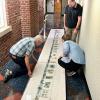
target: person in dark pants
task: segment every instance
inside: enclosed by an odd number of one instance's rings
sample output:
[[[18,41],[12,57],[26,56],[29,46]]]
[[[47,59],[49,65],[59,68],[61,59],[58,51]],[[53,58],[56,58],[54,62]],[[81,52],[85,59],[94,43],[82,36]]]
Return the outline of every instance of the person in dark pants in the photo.
[[[35,38],[31,37],[26,37],[22,39],[15,44],[10,48],[9,54],[13,61],[25,70],[26,70],[27,74],[28,72],[28,74],[30,78],[32,74],[31,67],[29,62],[30,62],[29,58],[31,54],[35,49],[36,48],[41,45],[44,41],[43,37],[40,35],[36,35],[38,36],[33,37]]]
[[[68,0],[68,2],[65,8],[64,19],[64,28],[66,32],[66,34],[70,34],[71,36],[70,40],[74,41],[75,42],[76,42],[76,38],[78,34],[79,36],[79,32],[82,19],[82,9],[81,5],[75,2],[75,0]]]
[[[66,71],[72,73],[70,74],[68,75],[70,76],[74,75],[77,71],[79,69],[85,64],[85,56],[83,51],[78,44],[70,40],[68,40],[64,39],[64,36],[63,39],[64,40],[65,40],[67,41],[64,41],[63,46],[63,56],[58,59],[58,63],[61,67],[65,68]],[[68,39],[68,37],[66,38]]]

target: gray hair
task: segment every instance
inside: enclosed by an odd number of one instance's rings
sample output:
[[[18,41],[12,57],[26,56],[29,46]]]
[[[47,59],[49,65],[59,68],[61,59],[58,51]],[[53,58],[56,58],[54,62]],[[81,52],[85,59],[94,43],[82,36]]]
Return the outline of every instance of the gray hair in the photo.
[[[44,39],[42,35],[36,35],[34,38],[35,42],[36,41],[44,42]]]

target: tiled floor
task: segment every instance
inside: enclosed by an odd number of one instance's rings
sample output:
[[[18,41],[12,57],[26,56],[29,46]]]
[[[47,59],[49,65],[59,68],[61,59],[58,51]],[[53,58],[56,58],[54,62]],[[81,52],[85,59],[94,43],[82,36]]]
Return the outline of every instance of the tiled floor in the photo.
[[[54,14],[47,14],[47,18],[46,27],[47,34],[50,30],[51,29],[56,29],[59,28],[57,29],[61,28],[59,29],[63,28],[63,17],[61,15],[57,14],[53,15]]]
[[[77,74],[71,77],[67,77],[66,80],[67,78],[66,82],[67,86],[66,84],[67,88],[67,93],[66,91],[67,96],[67,100],[87,100],[87,97],[89,99],[88,100],[92,100],[90,99],[89,98],[90,98],[89,95],[86,85],[85,80],[84,82],[83,77],[81,74]]]
[[[80,80],[83,78],[79,75],[75,75],[77,76],[70,77],[66,77],[66,88],[67,86],[66,90],[66,94],[67,94],[66,100],[91,100],[89,97],[89,95],[85,86],[84,80]],[[20,100],[22,95],[22,93],[18,91],[16,91],[11,87],[7,84],[4,84],[1,80],[0,83],[0,96],[6,99],[3,100]],[[48,34],[50,30],[50,29],[55,28],[63,28],[63,16],[58,15],[48,14],[47,19],[46,26],[46,30],[47,36]],[[34,55],[36,56],[37,60],[39,56],[39,53]],[[33,60],[30,61],[34,62]],[[2,100],[1,97],[0,100]],[[0,78],[2,78],[1,76]],[[41,48],[42,50],[42,47]]]

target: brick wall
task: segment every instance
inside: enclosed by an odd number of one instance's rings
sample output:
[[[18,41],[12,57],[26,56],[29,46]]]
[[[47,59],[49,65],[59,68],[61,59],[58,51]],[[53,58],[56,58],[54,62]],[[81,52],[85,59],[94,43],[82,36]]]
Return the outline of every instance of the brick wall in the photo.
[[[21,20],[22,32],[23,36],[34,36],[39,33],[40,30],[43,26],[43,19],[44,15],[43,14],[43,1],[45,0],[20,0],[20,10]]]
[[[21,38],[21,28],[20,19],[19,4],[18,0],[7,0],[6,4],[7,10],[7,12],[8,24],[12,26],[12,32],[10,32],[1,38],[0,39],[0,51],[2,55],[0,58],[2,63],[0,63],[0,66],[4,65],[4,62],[5,64],[8,60],[9,59],[8,54],[9,49],[11,46],[13,44]]]
[[[39,28],[40,30],[43,26],[44,14],[44,6],[43,8],[44,4],[44,0],[38,0],[38,8],[39,20]]]
[[[22,36],[31,36],[31,27],[30,24],[31,22],[30,15],[31,17],[30,12],[30,0],[19,0],[20,2],[20,10],[21,24],[22,32]]]
[[[38,8],[38,0],[30,0],[30,7],[31,21],[31,29],[32,35],[35,35],[39,33],[39,21]]]
[[[8,54],[9,48],[21,38],[23,37],[21,36],[33,36],[37,34],[38,34],[39,30],[43,27],[43,0],[37,0],[39,1],[35,0],[6,0],[7,16],[8,21],[8,25],[11,25],[12,27],[12,31],[7,34],[1,38],[0,39],[0,52],[2,53],[2,57],[0,57],[0,59],[2,62],[1,64],[0,62],[0,66],[4,65],[8,60],[9,59]]]

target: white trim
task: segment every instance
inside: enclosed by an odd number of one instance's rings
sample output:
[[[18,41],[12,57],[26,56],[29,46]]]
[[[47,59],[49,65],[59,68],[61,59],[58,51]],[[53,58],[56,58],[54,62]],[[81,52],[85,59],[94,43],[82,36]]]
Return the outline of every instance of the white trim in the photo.
[[[0,38],[11,31],[12,31],[12,30],[11,26],[6,26],[8,27],[1,28],[0,31]]]
[[[1,23],[0,24],[0,28],[7,26],[7,24],[6,11],[5,0],[1,0],[0,3],[0,10],[1,16],[0,14],[1,20],[0,18]]]
[[[5,1],[5,0],[1,0],[0,3],[0,10],[1,8],[0,13],[1,13],[0,18],[1,16],[0,22],[1,20],[0,27],[0,38],[11,31],[12,30],[11,26],[7,26],[6,10]]]

